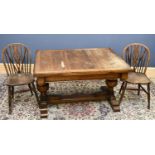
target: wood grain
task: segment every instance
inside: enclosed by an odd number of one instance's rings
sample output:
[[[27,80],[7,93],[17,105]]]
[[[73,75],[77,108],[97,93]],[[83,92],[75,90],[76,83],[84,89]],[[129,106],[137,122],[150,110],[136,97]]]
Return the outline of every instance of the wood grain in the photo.
[[[96,74],[98,75],[112,73],[126,73],[131,69],[129,65],[112,51],[112,49],[108,48],[103,48],[99,49],[96,48],[92,49],[84,49],[64,50],[55,50],[37,51],[36,53],[36,57],[34,69],[34,76],[39,77],[50,77],[48,76],[57,77],[61,76],[85,75],[90,76],[88,75]],[[64,67],[62,67],[62,63],[63,61]]]

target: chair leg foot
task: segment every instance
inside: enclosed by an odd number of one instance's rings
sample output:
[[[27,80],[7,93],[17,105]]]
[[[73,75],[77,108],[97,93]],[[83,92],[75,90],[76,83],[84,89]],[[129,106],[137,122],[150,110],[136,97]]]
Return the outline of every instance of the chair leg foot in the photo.
[[[151,83],[147,84],[147,89],[148,93],[147,94],[148,104],[147,108],[150,109],[150,84]]]
[[[8,96],[9,110],[9,114],[13,113],[12,112],[12,91],[13,91],[11,86],[8,86]]]
[[[12,113],[12,110],[9,106],[9,115],[13,114]]]

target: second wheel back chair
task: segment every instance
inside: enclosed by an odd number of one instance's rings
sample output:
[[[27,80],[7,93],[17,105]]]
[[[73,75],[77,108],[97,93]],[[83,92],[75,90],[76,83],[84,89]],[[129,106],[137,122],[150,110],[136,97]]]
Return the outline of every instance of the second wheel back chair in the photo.
[[[9,114],[11,114],[12,110],[12,100],[14,97],[14,88],[15,86],[28,85],[29,88],[31,92],[32,95],[34,91],[37,100],[39,103],[39,99],[35,88],[33,75],[31,73],[31,53],[29,48],[27,48],[24,44],[16,43],[15,43],[7,45],[3,50],[2,55],[2,60],[4,64],[7,73],[7,77],[6,84],[8,87],[8,94],[9,110]]]
[[[132,43],[134,44],[130,44],[125,47],[123,53],[123,58],[133,69],[133,71],[128,73],[128,79],[125,81],[123,81],[121,88],[119,92],[121,94],[120,101],[121,102],[123,98],[125,91],[127,88],[128,83],[133,84],[135,84],[139,87],[136,89],[128,89],[131,90],[136,90],[138,91],[138,95],[140,95],[140,91],[143,90],[147,95],[148,105],[148,109],[150,109],[150,83],[151,83],[150,79],[146,76],[146,72],[148,65],[150,61],[150,51],[148,47],[143,44],[137,43]],[[147,87],[147,91],[143,86],[141,85],[146,85]]]

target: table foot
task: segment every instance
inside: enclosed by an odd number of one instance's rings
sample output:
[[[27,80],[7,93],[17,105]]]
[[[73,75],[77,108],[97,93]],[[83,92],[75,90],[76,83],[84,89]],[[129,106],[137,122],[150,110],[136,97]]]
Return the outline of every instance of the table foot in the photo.
[[[39,107],[40,111],[40,118],[48,118],[48,107],[46,106],[41,106],[43,107]]]
[[[46,81],[42,78],[39,78],[37,81],[37,88],[40,93],[40,100],[39,104],[40,114],[40,118],[48,118],[48,112],[47,97],[47,92],[49,88],[49,84],[44,82]]]
[[[108,97],[108,101],[112,108],[114,112],[120,112],[120,105],[118,101],[116,99],[114,92],[114,87],[117,86],[117,80],[106,80],[106,84],[108,88],[108,93],[109,93]]]
[[[113,111],[116,112],[120,112],[120,106],[118,101],[116,101],[116,98],[110,98],[112,99],[108,99],[109,104],[110,104]]]

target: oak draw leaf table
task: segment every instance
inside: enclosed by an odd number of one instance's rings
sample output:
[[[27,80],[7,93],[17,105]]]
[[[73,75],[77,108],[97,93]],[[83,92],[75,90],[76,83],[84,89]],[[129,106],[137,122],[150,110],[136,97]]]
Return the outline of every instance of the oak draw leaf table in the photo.
[[[57,104],[71,102],[78,102],[104,100],[108,100],[114,112],[120,112],[120,103],[116,100],[114,92],[114,88],[117,84],[117,80],[119,79],[123,80],[127,79],[128,73],[131,69],[129,65],[122,59],[110,48],[93,48],[91,49],[77,49],[55,50],[43,50],[45,51],[37,50],[36,53],[35,63],[34,70],[34,75],[37,79],[37,88],[40,93],[40,99],[39,106],[40,110],[41,118],[45,118],[48,117],[48,104]],[[85,80],[93,80],[95,79],[106,79],[106,86],[101,86],[101,91],[96,93],[88,94],[84,94],[60,95],[48,95],[47,92],[49,88],[49,82],[60,81]]]

